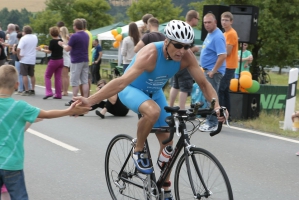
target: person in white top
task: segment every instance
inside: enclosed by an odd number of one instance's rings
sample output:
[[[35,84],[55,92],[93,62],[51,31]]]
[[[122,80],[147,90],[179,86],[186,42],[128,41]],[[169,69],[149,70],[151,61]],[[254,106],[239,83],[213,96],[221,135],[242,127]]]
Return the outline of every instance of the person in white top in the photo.
[[[63,49],[63,60],[64,66],[62,70],[62,96],[68,96],[68,91],[70,79],[69,81],[69,74],[71,62],[70,59],[70,53]],[[69,40],[69,33],[68,29],[64,26],[63,26],[61,27],[60,28],[60,35],[63,42],[67,44]]]
[[[133,22],[129,24],[129,34],[128,36],[124,38],[123,43],[121,50],[121,53],[123,57],[123,71],[125,71],[125,70],[128,66],[135,55],[134,49],[135,45],[139,42],[140,38],[140,34],[137,26],[136,23]]]
[[[20,95],[24,96],[35,95],[35,91],[34,90],[35,86],[35,82],[34,69],[36,61],[36,47],[38,43],[38,40],[36,35],[32,34],[32,28],[29,26],[24,26],[23,28],[23,32],[24,36],[20,39],[17,49],[17,55],[20,61],[20,73],[23,77],[23,82],[25,89],[25,91]],[[29,91],[28,87],[29,89],[28,79],[27,75],[29,75],[31,79],[32,86],[32,90]]]

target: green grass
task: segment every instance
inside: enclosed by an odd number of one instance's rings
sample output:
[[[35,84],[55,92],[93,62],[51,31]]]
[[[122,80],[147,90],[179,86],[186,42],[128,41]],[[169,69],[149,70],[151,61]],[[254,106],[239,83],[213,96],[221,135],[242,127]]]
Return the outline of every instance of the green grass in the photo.
[[[277,114],[269,114],[266,112],[262,111],[260,114],[259,118],[246,120],[238,121],[236,122],[232,122],[231,125],[246,128],[260,131],[264,132],[271,133],[288,137],[297,138],[299,138],[299,134],[297,130],[296,132],[289,130],[283,130],[279,128],[279,121],[283,121],[284,117],[284,113],[282,112],[281,112]]]
[[[242,127],[261,131],[295,138],[299,138],[299,132],[289,131],[285,131],[279,128],[279,121],[284,121],[284,112],[275,113],[268,113],[264,111],[261,111],[259,118],[246,120],[242,120],[232,123],[232,125],[238,126]],[[288,74],[279,74],[270,72],[269,74],[271,78],[271,85],[288,85]],[[44,76],[46,65],[36,65],[35,69],[36,81],[36,85],[44,85]],[[166,86],[164,93],[168,100],[170,87]],[[96,89],[96,85],[91,85],[91,94],[95,93]],[[296,98],[296,110],[299,110],[299,98]],[[191,98],[189,96],[185,105],[190,105]],[[101,67],[105,68],[110,67],[110,64],[102,64]],[[299,83],[298,81],[297,90],[297,95],[299,92]],[[101,77],[109,81],[109,77]],[[68,90],[71,91],[71,86]],[[176,100],[176,104],[178,103]]]
[[[278,113],[269,113],[265,111],[261,111],[260,114],[259,118],[246,120],[241,120],[233,123],[234,125],[252,129],[275,134],[290,137],[299,138],[299,132],[290,131],[290,130],[286,131],[279,128],[279,121],[283,121],[284,119],[284,111],[282,111]],[[288,85],[288,76],[290,75],[283,73],[284,74],[279,74],[271,72],[269,72],[269,73],[271,80],[271,85],[277,85],[284,86]],[[296,106],[295,110],[299,110],[299,98],[296,98]],[[299,83],[297,83],[297,95],[299,91]]]

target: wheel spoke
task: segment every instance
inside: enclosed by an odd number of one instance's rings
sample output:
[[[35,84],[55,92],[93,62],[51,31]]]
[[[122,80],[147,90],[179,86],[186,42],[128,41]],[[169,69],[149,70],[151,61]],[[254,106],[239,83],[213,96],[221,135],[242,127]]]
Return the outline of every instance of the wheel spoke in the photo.
[[[197,148],[193,148],[193,152],[195,157],[196,162],[198,166],[202,177],[208,190],[208,191],[205,190],[203,185],[201,182],[195,167],[191,161],[190,164],[190,169],[188,169],[186,165],[184,156],[181,157],[178,163],[176,171],[175,182],[175,195],[177,200],[182,199],[212,199],[231,200],[233,199],[231,187],[227,176],[223,168],[219,162],[212,154],[207,151],[203,149]],[[190,187],[190,182],[187,174],[188,170],[191,172],[193,184],[195,188],[196,194],[193,194],[192,190]],[[198,198],[194,198],[195,195]]]
[[[113,199],[144,199],[143,185],[144,183],[144,176],[140,175],[137,171],[133,162],[132,159],[129,159],[125,167],[121,176],[119,174],[127,158],[130,153],[132,147],[131,145],[132,137],[125,135],[119,135],[114,138],[110,143],[107,150],[105,160],[105,170],[107,185],[112,198]],[[139,187],[135,186],[138,185]]]

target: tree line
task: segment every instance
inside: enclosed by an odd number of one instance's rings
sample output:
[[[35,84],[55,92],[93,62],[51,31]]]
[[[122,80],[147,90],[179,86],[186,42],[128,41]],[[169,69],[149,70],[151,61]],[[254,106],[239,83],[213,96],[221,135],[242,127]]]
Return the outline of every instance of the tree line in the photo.
[[[22,11],[17,10],[13,10],[9,11],[7,8],[3,8],[0,12],[0,18],[1,26],[3,30],[6,30],[8,24],[11,23],[19,25],[20,29],[21,28],[26,24],[29,24],[30,22],[30,17],[34,16],[32,15],[34,14],[30,12],[25,9],[25,8],[20,10]]]

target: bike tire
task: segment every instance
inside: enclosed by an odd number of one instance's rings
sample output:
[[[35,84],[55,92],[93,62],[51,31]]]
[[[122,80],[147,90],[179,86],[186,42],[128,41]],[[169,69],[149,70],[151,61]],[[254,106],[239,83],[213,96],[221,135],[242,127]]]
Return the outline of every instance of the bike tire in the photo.
[[[186,159],[184,153],[181,157],[178,162],[175,173],[174,188],[176,200],[193,199],[214,199],[229,200],[233,200],[233,194],[229,179],[224,169],[218,160],[211,153],[204,149],[198,148],[191,148],[192,155],[188,155],[190,165],[190,169],[187,169]],[[206,186],[210,192],[210,196],[204,196],[205,190],[196,171],[195,166],[192,160],[191,156],[194,156],[197,164]],[[188,170],[191,174],[192,180],[195,190],[196,195],[193,192],[191,186],[190,180],[188,174]]]
[[[132,147],[132,137],[124,134],[122,134],[114,137],[109,144],[106,152],[105,159],[105,172],[106,182],[111,196],[113,200],[124,199],[145,199],[143,187],[146,176],[140,173],[138,173],[131,157],[128,160],[123,172],[121,176],[118,176],[126,160],[130,154]],[[123,178],[129,181],[121,180]]]

